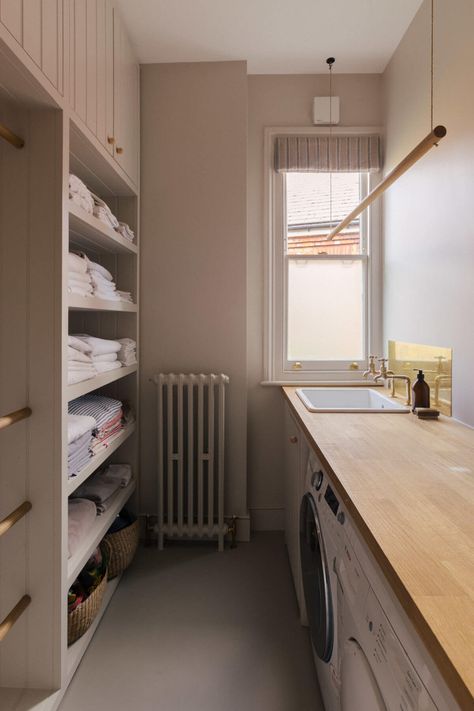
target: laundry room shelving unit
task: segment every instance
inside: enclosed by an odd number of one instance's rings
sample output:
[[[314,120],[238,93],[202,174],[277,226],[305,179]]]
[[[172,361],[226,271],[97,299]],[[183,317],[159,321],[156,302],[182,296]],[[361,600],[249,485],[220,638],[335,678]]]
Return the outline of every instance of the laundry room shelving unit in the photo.
[[[0,432],[0,521],[27,500],[32,509],[0,539],[0,622],[28,595],[30,602],[0,644],[0,707],[1,711],[55,711],[121,579],[109,581],[99,614],[86,634],[71,646],[67,646],[67,595],[69,586],[123,506],[138,512],[139,365],[122,368],[74,385],[67,385],[67,335],[80,332],[110,339],[129,337],[139,342],[139,69],[114,0],[60,1],[48,5],[48,21],[37,21],[37,3],[8,3],[9,11],[0,14],[0,123],[23,140],[20,148],[0,139],[0,341],[7,345],[0,350],[0,416],[28,406],[32,416]],[[129,402],[136,418],[111,440],[108,449],[94,456],[76,477],[67,479],[67,417],[69,400],[94,391]],[[97,519],[79,551],[68,560],[68,497],[106,462],[131,463],[135,481],[117,492],[112,507]],[[80,250],[113,273],[117,288],[131,292],[134,304],[82,298],[68,293],[68,250]],[[99,220],[69,202],[68,177],[72,171],[136,233],[133,244]]]

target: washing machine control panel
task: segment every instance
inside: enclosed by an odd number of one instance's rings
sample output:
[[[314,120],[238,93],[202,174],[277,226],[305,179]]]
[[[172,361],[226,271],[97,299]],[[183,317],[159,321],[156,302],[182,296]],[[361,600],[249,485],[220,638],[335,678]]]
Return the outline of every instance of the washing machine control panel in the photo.
[[[331,510],[336,517],[338,512],[339,506],[339,501],[330,485],[327,485],[324,496],[326,502]]]

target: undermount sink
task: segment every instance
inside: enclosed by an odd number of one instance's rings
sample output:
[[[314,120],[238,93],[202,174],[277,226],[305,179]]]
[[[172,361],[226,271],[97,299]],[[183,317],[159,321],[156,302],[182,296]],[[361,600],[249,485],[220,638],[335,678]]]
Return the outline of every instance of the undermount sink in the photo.
[[[406,413],[410,411],[409,407],[381,394],[374,389],[357,387],[307,387],[297,389],[296,393],[310,412],[363,412],[384,413]]]

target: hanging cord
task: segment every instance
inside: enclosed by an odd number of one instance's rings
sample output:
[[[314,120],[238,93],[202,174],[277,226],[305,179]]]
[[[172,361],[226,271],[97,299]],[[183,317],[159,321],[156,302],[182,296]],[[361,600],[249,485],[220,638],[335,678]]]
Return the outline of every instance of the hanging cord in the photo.
[[[329,96],[330,100],[329,111],[330,116],[329,137],[329,149],[328,153],[329,159],[329,165],[331,158],[331,149],[332,127],[332,73],[333,65],[335,61],[335,57],[329,57],[326,61],[328,65],[329,71]],[[330,212],[329,218],[330,226],[330,232],[333,228],[333,216],[332,212],[333,206],[333,190],[332,175],[332,171],[330,168],[329,175],[329,194],[330,206],[329,204]]]
[[[431,131],[433,131],[434,123],[434,113],[433,109],[434,101],[434,0],[431,0],[431,27],[430,66],[430,113]]]

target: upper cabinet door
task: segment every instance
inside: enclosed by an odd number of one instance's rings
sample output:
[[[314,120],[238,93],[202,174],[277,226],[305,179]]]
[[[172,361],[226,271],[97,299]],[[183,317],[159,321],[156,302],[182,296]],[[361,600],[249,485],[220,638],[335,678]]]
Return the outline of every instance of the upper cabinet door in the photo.
[[[0,0],[0,21],[18,43],[19,52],[18,56],[22,58],[21,47],[58,92],[63,95],[63,69],[64,65],[63,56],[63,34],[64,0]]]
[[[110,154],[114,156],[114,70],[113,66],[114,56],[113,27],[113,8],[110,0],[97,0],[97,118],[96,135],[100,142]]]
[[[115,158],[134,184],[138,184],[139,162],[139,68],[119,13],[114,8],[114,120]]]

